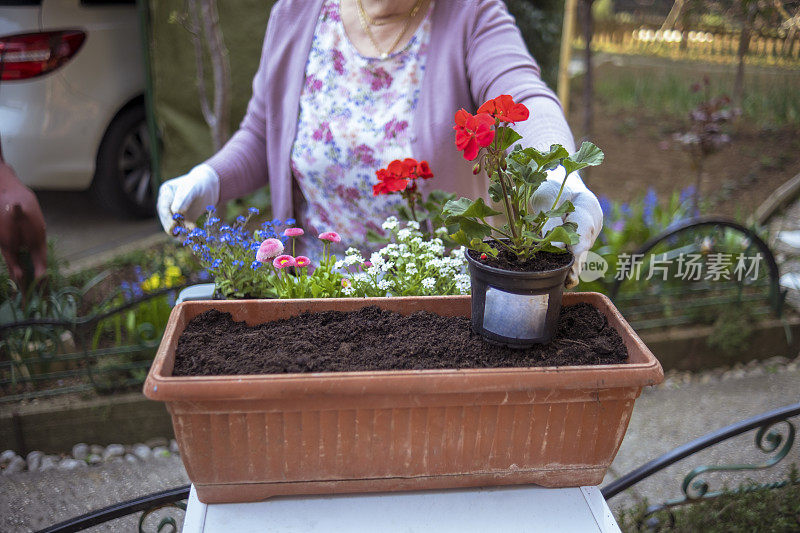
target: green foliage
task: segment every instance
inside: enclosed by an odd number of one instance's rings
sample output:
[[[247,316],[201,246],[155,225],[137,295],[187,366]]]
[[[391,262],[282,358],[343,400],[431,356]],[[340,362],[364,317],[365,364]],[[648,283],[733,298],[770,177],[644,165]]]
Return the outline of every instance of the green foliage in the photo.
[[[709,347],[715,348],[729,356],[736,356],[747,351],[750,344],[749,340],[757,323],[757,318],[752,314],[750,306],[745,305],[735,306],[726,305],[720,309],[713,323],[713,330],[706,340]]]
[[[737,491],[727,491],[718,498],[702,501],[673,509],[675,524],[674,528],[667,528],[670,519],[665,511],[658,512],[640,527],[636,524],[642,521],[647,506],[647,502],[634,508],[624,510],[617,518],[622,532],[656,531],[673,531],[679,533],[747,533],[756,532],[787,533],[800,531],[800,487],[796,465],[792,465],[787,486],[775,489],[759,488],[754,484],[741,485]],[[664,527],[649,527],[657,522]]]
[[[539,0],[535,3],[525,0],[505,0],[509,11],[515,19],[530,53],[535,58],[541,69],[542,77],[549,86],[554,88],[557,82],[564,4],[563,0]]]
[[[606,102],[611,111],[637,111],[645,109],[654,114],[682,118],[703,99],[703,95],[692,91],[692,83],[701,76],[708,75],[711,94],[733,94],[735,74],[735,66],[720,67],[710,70],[705,66],[684,62],[670,62],[653,59],[654,66],[644,67],[630,66],[623,68],[605,65],[598,69],[595,80],[595,89],[597,97]],[[749,69],[745,74],[745,93],[740,106],[743,118],[760,127],[779,127],[796,125],[800,120],[800,91],[795,90],[800,82],[800,73],[798,69]]]

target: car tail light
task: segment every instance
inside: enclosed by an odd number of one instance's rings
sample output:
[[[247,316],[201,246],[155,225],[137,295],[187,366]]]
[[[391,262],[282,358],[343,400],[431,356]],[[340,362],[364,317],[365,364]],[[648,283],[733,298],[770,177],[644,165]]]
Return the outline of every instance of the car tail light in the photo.
[[[79,50],[86,38],[85,32],[74,30],[56,31],[22,34],[0,37],[0,79],[4,81],[29,79],[49,73],[67,63]]]

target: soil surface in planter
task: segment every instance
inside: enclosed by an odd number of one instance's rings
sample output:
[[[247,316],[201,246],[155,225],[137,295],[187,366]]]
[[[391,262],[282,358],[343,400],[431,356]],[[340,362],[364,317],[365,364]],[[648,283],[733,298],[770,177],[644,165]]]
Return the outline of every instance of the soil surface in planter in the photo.
[[[408,316],[371,306],[352,312],[333,311],[308,313],[255,326],[233,320],[231,314],[210,310],[192,319],[180,337],[177,345],[173,376],[262,374],[427,369],[595,365],[627,362],[628,354],[622,338],[595,307],[583,303],[562,308],[556,335],[549,344],[518,350],[489,344],[472,331],[469,317],[446,317],[426,312],[418,312]]]
[[[497,258],[488,257],[485,260],[480,258],[481,253],[471,250],[469,252],[470,256],[476,261],[488,266],[505,270],[528,272],[542,272],[559,269],[567,265],[572,258],[572,253],[558,253],[542,251],[538,252],[533,256],[523,261],[518,260],[516,255],[504,248],[499,251]]]

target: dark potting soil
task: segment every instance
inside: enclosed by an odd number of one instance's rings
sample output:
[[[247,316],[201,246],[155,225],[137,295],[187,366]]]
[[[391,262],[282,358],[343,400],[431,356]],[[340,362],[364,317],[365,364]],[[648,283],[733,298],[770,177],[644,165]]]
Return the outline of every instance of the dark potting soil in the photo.
[[[499,251],[497,258],[489,256],[485,259],[480,259],[481,253],[471,250],[468,252],[473,259],[483,264],[493,267],[506,270],[528,272],[541,272],[558,269],[567,265],[573,257],[571,253],[560,253],[541,251],[523,261],[518,260],[517,256],[504,248]]]
[[[419,312],[406,316],[372,306],[353,312],[330,311],[304,314],[251,327],[233,320],[229,313],[210,310],[192,319],[180,337],[177,345],[173,376],[209,375],[231,375],[388,370],[590,365],[624,363],[628,358],[627,350],[619,334],[596,308],[585,303],[562,308],[556,335],[550,343],[520,350],[489,344],[472,331],[470,320],[465,317],[446,317],[426,312]]]

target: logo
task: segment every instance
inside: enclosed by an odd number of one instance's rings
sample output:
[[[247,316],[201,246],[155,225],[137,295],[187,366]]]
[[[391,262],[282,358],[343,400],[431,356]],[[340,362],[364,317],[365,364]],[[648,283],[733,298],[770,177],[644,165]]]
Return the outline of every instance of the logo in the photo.
[[[596,253],[591,251],[582,253],[578,260],[580,267],[580,273],[579,277],[581,281],[586,282],[594,281],[603,277],[609,268],[608,262],[603,257]]]

